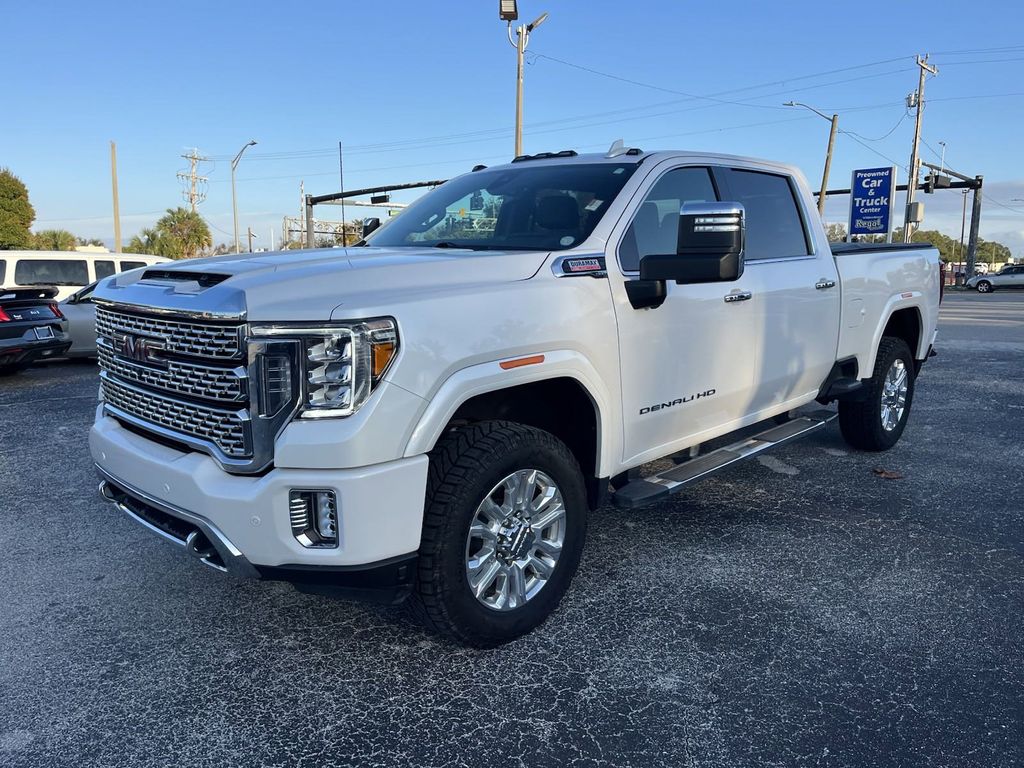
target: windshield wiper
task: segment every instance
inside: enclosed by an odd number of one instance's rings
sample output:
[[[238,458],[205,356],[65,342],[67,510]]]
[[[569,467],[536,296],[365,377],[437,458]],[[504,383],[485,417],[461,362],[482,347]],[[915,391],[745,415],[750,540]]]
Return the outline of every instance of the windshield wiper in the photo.
[[[431,247],[438,248],[450,248],[474,250],[478,250],[481,249],[477,246],[456,243],[451,241],[441,241],[435,244]]]

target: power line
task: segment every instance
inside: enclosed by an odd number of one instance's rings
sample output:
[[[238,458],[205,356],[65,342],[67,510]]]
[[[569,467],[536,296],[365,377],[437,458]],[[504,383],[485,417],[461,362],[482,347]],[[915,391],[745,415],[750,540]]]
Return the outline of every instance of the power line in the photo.
[[[842,132],[852,136],[856,136],[866,141],[873,142],[881,141],[889,137],[906,119],[909,115],[909,110],[905,110],[904,113],[892,128],[882,136],[877,138],[869,138],[853,131],[842,131]]]

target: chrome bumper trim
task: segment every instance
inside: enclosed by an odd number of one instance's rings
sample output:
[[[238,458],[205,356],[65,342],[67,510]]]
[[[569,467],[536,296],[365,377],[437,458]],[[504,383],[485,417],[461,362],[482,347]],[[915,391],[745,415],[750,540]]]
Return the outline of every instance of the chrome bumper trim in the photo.
[[[181,548],[207,566],[240,578],[260,579],[258,571],[217,527],[204,518],[161,501],[137,489],[95,465],[97,472],[101,479],[98,490],[103,498],[125,514],[149,530]],[[151,507],[160,512],[195,527],[216,551],[223,566],[211,560],[209,552],[201,548],[195,531],[183,540],[156,526],[125,504],[122,495],[142,505]]]

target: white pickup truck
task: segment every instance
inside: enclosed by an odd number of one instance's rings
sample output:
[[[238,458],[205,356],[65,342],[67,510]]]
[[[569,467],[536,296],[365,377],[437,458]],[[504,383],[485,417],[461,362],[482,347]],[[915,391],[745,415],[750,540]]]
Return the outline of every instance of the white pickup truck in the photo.
[[[155,266],[107,278],[95,291],[102,394],[90,440],[105,499],[212,568],[243,576],[290,581],[302,590],[408,602],[428,625],[464,643],[487,647],[520,636],[540,624],[558,605],[580,561],[589,511],[608,501],[627,510],[665,496],[730,464],[828,424],[836,415],[845,440],[861,450],[887,450],[901,437],[910,412],[916,375],[934,347],[940,291],[938,254],[931,246],[830,246],[803,176],[789,165],[729,156],[629,149],[617,143],[607,154],[546,153],[467,173],[429,192],[354,248],[222,257]],[[643,466],[666,456],[677,460],[669,469],[644,475]],[[700,446],[735,433],[732,443],[703,454]],[[839,409],[796,413],[816,401]]]

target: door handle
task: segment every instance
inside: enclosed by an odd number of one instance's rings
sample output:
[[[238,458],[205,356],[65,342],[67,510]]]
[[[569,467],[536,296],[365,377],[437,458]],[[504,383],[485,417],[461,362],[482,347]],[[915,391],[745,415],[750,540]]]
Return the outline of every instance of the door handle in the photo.
[[[831,288],[835,286],[836,282],[830,279],[821,279],[815,284],[815,288],[819,290]]]
[[[752,293],[748,291],[737,291],[725,295],[723,300],[727,303],[732,303],[750,300],[752,297]]]

